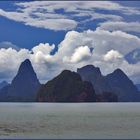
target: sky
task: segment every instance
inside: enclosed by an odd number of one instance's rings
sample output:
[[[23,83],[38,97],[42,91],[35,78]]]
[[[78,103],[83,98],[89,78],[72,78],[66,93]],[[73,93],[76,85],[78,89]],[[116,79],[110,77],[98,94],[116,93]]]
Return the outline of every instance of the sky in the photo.
[[[42,83],[50,80],[62,71],[62,70],[67,69],[74,71],[83,66],[91,64],[100,68],[104,76],[118,68],[122,69],[134,83],[140,83],[140,1],[0,1],[0,81],[7,80],[9,83],[17,73],[20,63],[26,59],[30,59],[33,65],[33,67],[39,79]]]

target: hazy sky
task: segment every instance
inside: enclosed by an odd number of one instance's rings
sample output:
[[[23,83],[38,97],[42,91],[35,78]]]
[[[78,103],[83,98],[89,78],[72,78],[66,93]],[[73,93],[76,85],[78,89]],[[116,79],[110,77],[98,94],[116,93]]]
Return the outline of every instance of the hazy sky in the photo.
[[[28,57],[31,60],[38,77],[41,81],[45,81],[49,80],[58,74],[62,69],[69,69],[75,71],[79,67],[81,67],[87,64],[92,64],[101,68],[102,73],[105,75],[111,72],[117,68],[121,68],[135,83],[140,83],[140,1],[74,1],[29,1],[0,1],[0,80],[6,80],[10,81],[15,75],[21,62]]]

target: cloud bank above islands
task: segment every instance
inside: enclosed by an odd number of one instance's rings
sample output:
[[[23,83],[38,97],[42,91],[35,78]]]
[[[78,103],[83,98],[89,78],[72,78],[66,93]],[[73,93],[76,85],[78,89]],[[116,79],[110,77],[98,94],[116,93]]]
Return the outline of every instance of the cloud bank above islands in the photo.
[[[35,70],[40,80],[50,79],[54,76],[61,72],[61,70],[66,69],[70,69],[76,71],[76,68],[89,64],[92,64],[100,67],[104,75],[111,72],[117,68],[121,68],[129,76],[136,82],[138,82],[140,73],[139,69],[140,67],[140,62],[133,64],[128,63],[124,56],[130,52],[140,47],[140,40],[137,36],[131,35],[121,31],[115,31],[111,32],[104,30],[98,30],[93,31],[89,30],[83,32],[69,31],[66,35],[64,39],[58,46],[59,50],[52,55],[51,53],[56,46],[54,44],[52,45],[40,43],[40,44],[32,48],[32,50],[24,49],[17,50],[14,48],[1,48],[0,51],[0,75],[4,76],[3,73],[9,77],[16,74],[18,68],[20,64],[24,59],[29,58],[32,62]]]
[[[130,63],[125,56],[135,50],[140,50],[140,37],[135,34],[130,33],[140,33],[140,22],[137,17],[140,16],[140,10],[138,7],[134,7],[124,6],[116,2],[106,1],[73,2],[43,1],[32,1],[28,2],[14,2],[17,8],[13,10],[0,9],[0,15],[6,18],[20,23],[25,25],[37,28],[48,29],[56,31],[66,31],[66,34],[64,38],[58,45],[41,42],[37,45],[30,49],[20,48],[20,46],[17,46],[8,41],[0,43],[0,79],[5,79],[10,81],[15,75],[21,62],[26,58],[30,59],[37,74],[39,79],[43,82],[51,79],[59,73],[64,69],[69,69],[74,71],[78,68],[88,64],[92,64],[101,68],[102,73],[105,75],[111,72],[117,68],[121,68],[135,83],[140,83],[140,61],[134,64]],[[87,29],[86,25],[90,22],[95,23],[93,22],[98,19],[103,19],[103,21],[97,24],[94,30],[92,29]],[[130,59],[136,59],[140,57],[139,51],[135,51],[135,52]],[[127,17],[132,17],[136,17],[135,20],[131,20],[127,21]],[[81,28],[85,30],[76,31]]]

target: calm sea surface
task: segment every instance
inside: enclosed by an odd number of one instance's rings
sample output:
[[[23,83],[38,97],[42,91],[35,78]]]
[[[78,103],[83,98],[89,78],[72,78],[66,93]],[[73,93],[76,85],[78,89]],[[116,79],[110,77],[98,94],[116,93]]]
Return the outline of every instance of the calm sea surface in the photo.
[[[86,138],[84,139],[91,138],[140,138],[140,103],[0,103],[0,138],[54,138],[52,139],[59,138]]]

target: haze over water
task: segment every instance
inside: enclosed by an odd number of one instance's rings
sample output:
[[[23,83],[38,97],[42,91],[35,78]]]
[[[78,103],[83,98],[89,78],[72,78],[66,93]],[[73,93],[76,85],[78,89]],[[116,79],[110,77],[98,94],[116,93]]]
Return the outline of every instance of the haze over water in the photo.
[[[140,136],[139,130],[140,130],[140,103],[0,103],[0,138],[62,138],[93,138],[139,138]]]

